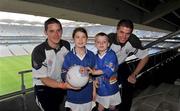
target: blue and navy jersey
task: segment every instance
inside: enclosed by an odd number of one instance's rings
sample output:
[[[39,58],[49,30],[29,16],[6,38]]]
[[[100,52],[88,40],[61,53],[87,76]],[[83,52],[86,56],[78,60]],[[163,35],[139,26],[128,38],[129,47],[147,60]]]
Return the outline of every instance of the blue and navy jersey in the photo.
[[[103,74],[97,77],[99,88],[98,86],[97,90],[97,94],[100,96],[107,96],[112,95],[118,92],[119,90],[117,80],[117,72],[118,62],[117,57],[114,51],[110,49],[108,49],[105,54],[101,56],[98,54],[96,54],[96,63],[95,68],[98,69],[99,69],[103,71]]]
[[[78,57],[76,54],[75,50],[74,49],[68,53],[65,57],[65,58],[62,68],[62,76],[64,75],[64,77],[63,77],[61,77],[65,79],[65,74],[66,75],[68,70],[71,66],[78,65],[85,67],[92,67],[92,69],[95,65],[95,57],[94,53],[86,49],[86,53],[84,57],[82,58]],[[92,101],[92,97],[93,87],[92,78],[86,85],[79,90],[67,90],[67,101],[73,103],[80,104],[87,103],[91,101]]]

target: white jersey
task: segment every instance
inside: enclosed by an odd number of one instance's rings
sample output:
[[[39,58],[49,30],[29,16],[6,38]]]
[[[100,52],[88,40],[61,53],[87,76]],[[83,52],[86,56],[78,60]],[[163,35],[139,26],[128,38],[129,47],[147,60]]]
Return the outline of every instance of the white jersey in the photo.
[[[131,55],[131,53],[135,55],[137,58],[141,59],[148,55],[148,50],[147,49],[145,50],[138,49],[133,47],[130,43],[131,42],[127,42],[122,48],[120,45],[114,44],[111,45],[111,49],[115,51],[116,54],[118,59],[118,63],[120,64],[124,62],[129,55]]]
[[[124,62],[125,62],[125,61],[129,55],[134,55],[138,58],[141,59],[148,55],[148,51],[147,49],[143,50],[142,47],[141,42],[137,36],[133,34],[130,35],[132,36],[130,36],[128,41],[124,44],[123,45],[123,46],[120,45],[117,40],[116,33],[112,33],[108,35],[111,45],[110,48],[114,51],[115,51],[116,54],[118,59],[118,63],[121,64]]]
[[[68,53],[70,49],[70,45],[67,41],[61,40],[59,44],[59,47],[56,49],[51,48],[48,44],[46,40],[46,42],[44,42],[36,47],[35,48],[33,51],[32,56],[32,69],[33,81],[33,85],[44,85],[39,78],[48,77],[55,80],[60,82],[62,81],[61,76],[61,68],[64,61],[64,56]]]

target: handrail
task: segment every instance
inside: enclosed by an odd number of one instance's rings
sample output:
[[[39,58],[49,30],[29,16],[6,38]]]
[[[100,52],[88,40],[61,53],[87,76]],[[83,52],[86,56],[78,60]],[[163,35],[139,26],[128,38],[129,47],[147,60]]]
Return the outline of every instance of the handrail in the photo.
[[[32,72],[32,70],[26,70],[18,72],[18,74],[21,74],[21,90],[22,94],[25,94],[26,92],[26,90],[24,82],[24,74],[27,73]]]
[[[24,82],[24,74],[31,72],[33,71],[31,70],[26,70],[18,72],[18,74],[21,74],[21,92],[23,95],[22,94],[23,102],[23,111],[27,111],[26,98],[25,96],[26,92],[26,88]]]
[[[176,35],[180,33],[180,30],[178,30],[176,31],[171,33],[160,38],[155,41],[151,42],[143,47],[143,49],[151,48],[152,46],[157,44],[163,41]]]
[[[25,70],[18,72],[18,74],[22,74],[32,72],[32,70]]]
[[[171,57],[167,58],[159,63],[158,63],[155,65],[147,69],[139,74],[138,74],[137,78],[138,78],[144,74],[151,71],[152,70],[160,66],[162,66],[172,60],[176,57],[180,55],[180,53],[177,53],[177,54]]]

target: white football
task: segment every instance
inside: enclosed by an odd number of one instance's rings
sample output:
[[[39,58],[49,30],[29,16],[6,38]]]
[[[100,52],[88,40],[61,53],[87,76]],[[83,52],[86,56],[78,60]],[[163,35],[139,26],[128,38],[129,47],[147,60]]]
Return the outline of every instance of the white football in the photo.
[[[73,66],[68,70],[67,74],[67,78],[66,78],[68,83],[72,85],[73,87],[77,87],[78,88],[82,87],[86,85],[89,79],[89,74],[85,73],[87,74],[81,74],[80,71],[80,67],[81,67],[83,66],[75,65],[77,66]]]

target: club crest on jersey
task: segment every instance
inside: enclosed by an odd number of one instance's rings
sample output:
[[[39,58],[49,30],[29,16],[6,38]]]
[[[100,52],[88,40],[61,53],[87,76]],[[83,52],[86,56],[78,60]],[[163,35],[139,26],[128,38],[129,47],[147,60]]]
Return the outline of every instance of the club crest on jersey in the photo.
[[[52,60],[48,60],[48,63],[47,61],[48,66],[52,66],[53,63]]]
[[[125,52],[128,56],[129,52],[126,48]]]
[[[112,84],[116,83],[117,81],[117,76],[113,76],[109,79],[109,83]]]
[[[112,62],[107,63],[109,62],[105,62],[106,67],[108,67],[112,70],[114,70],[114,67]]]

